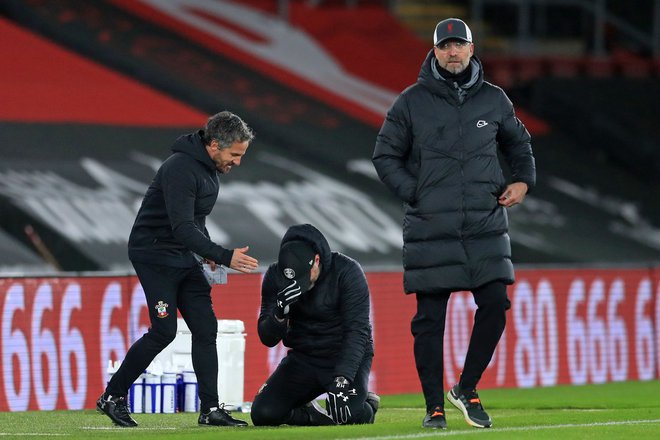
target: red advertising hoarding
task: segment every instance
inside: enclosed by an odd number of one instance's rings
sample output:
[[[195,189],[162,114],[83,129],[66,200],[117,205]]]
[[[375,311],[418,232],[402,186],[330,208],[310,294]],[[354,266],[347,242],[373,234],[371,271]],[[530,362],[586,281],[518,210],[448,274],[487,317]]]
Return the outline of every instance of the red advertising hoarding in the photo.
[[[508,313],[506,330],[479,388],[548,386],[562,384],[580,384],[630,380],[652,380],[660,377],[660,271],[648,269],[578,269],[518,270],[516,283],[508,291],[512,306]],[[147,330],[148,318],[141,287],[134,276],[120,277],[11,278],[0,279],[0,350],[2,373],[0,377],[0,411],[12,411],[92,408],[106,381],[108,360],[123,359],[128,347]],[[375,355],[370,388],[381,394],[421,392],[414,365],[410,320],[415,312],[415,298],[402,294],[402,273],[368,273],[372,304],[371,317],[374,330]],[[245,399],[249,401],[286,352],[281,345],[270,349],[260,344],[256,333],[261,275],[230,275],[228,285],[213,287],[214,310],[219,319],[244,320],[246,332],[245,371]],[[452,295],[449,303],[445,339],[445,381],[447,388],[457,380],[466,353],[475,306],[470,293],[459,292]]]

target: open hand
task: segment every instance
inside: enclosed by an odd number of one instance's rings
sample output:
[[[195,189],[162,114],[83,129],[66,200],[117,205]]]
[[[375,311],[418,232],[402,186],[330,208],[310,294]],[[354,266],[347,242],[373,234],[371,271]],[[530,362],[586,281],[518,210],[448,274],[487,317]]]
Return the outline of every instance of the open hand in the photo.
[[[242,248],[235,248],[233,254],[230,265],[230,268],[244,273],[249,273],[258,268],[258,260],[246,254],[250,247],[247,246]]]

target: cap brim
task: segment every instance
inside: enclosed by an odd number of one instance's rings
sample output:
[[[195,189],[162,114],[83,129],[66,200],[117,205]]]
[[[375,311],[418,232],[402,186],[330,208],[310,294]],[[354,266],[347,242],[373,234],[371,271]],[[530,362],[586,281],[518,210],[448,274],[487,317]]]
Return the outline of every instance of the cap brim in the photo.
[[[459,40],[464,41],[470,43],[472,43],[469,39],[457,36],[448,36],[438,41],[435,45],[436,46],[448,40]]]
[[[297,281],[301,288],[302,293],[307,293],[305,292],[309,291],[311,282],[309,273],[307,273],[306,276],[296,277],[296,281]]]

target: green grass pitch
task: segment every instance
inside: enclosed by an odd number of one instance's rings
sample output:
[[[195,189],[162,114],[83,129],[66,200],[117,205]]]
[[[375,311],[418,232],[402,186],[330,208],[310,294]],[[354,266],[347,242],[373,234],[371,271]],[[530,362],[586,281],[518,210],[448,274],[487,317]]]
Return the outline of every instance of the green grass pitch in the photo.
[[[114,427],[106,417],[91,410],[79,411],[55,411],[11,413],[0,413],[0,438],[124,439],[136,440],[149,439],[242,439],[303,440],[350,439],[375,440],[410,439],[440,437],[494,439],[554,439],[634,439],[660,439],[660,380],[645,382],[632,382],[579,386],[565,386],[529,389],[492,389],[480,391],[480,396],[493,421],[492,429],[477,429],[466,425],[459,411],[447,402],[446,406],[449,429],[445,430],[431,430],[420,428],[424,413],[422,396],[418,394],[390,396],[382,396],[381,405],[374,425],[324,427],[292,427],[258,428],[251,425],[248,414],[232,413],[250,423],[248,428],[221,428],[196,426],[197,415],[189,413],[168,415],[158,414],[135,414],[140,427],[128,429]]]

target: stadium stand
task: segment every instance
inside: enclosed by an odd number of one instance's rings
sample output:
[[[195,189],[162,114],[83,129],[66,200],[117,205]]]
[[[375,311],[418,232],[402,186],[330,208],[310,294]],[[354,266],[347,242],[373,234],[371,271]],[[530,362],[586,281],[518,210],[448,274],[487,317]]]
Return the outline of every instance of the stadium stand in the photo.
[[[335,247],[357,258],[367,267],[400,267],[400,206],[375,178],[369,159],[382,116],[398,91],[414,81],[428,43],[416,37],[376,1],[348,8],[339,2],[314,6],[307,2],[291,2],[286,21],[279,19],[272,2],[254,0],[237,4],[236,15],[210,8],[171,15],[140,1],[89,2],[32,0],[27,2],[9,0],[0,5],[0,32],[12,38],[2,52],[16,54],[16,62],[31,56],[33,61],[2,72],[0,93],[10,105],[0,110],[1,177],[14,176],[15,187],[0,182],[1,228],[28,249],[34,247],[24,232],[26,222],[33,225],[64,270],[128,270],[125,242],[138,201],[156,166],[168,153],[168,147],[177,135],[201,125],[206,114],[227,108],[243,116],[257,131],[257,140],[245,163],[224,186],[211,223],[211,233],[227,246],[251,243],[253,253],[266,263],[272,261],[282,229],[292,222],[322,222]],[[489,58],[485,53],[486,77],[505,87],[516,103],[519,116],[532,131],[539,168],[539,186],[511,216],[514,259],[522,263],[568,263],[654,262],[660,259],[660,223],[657,155],[658,135],[650,108],[658,90],[647,80],[624,74],[618,62],[581,58],[579,62],[557,58]],[[305,71],[306,62],[285,49],[287,41],[318,57],[324,69]],[[334,75],[332,81],[314,77],[320,70]],[[623,111],[635,107],[633,119]],[[267,58],[269,50],[283,59]]]

